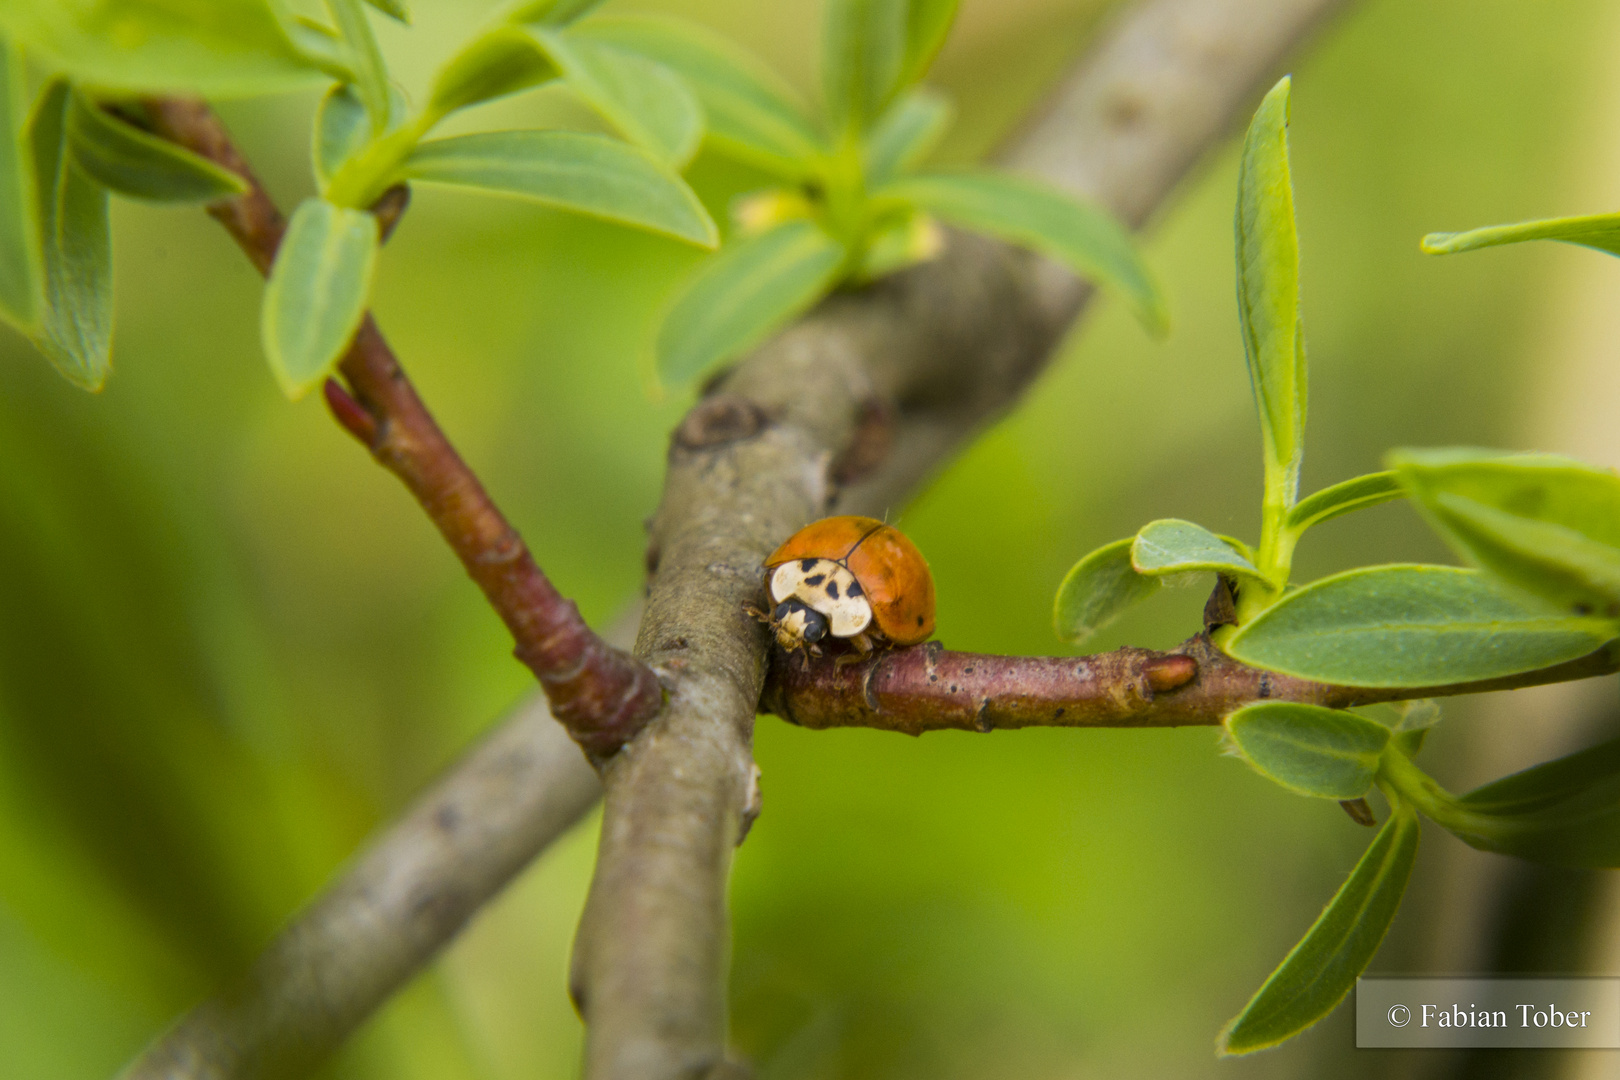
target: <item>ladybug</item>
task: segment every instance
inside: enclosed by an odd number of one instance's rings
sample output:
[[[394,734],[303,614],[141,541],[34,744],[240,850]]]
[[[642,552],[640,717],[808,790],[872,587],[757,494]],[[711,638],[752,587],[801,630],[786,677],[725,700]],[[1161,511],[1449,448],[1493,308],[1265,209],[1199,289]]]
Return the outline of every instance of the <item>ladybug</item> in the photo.
[[[785,649],[821,653],[817,643],[829,637],[848,641],[860,655],[882,647],[912,645],[926,640],[933,633],[935,614],[934,584],[928,565],[914,544],[895,528],[875,519],[858,516],[837,516],[816,521],[796,532],[764,562],[771,614],[755,613],[772,628],[777,643]]]

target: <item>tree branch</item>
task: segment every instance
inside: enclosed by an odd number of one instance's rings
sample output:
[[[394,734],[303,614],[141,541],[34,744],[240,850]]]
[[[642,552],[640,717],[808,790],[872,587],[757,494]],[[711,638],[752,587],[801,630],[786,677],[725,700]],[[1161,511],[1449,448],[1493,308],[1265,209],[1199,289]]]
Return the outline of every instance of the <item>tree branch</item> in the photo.
[[[491,897],[594,805],[601,790],[596,775],[537,697],[498,727],[381,835],[333,885],[280,934],[239,983],[187,1014],[127,1069],[121,1080],[266,1080],[304,1076],[335,1050],[372,1011],[419,971]]]
[[[603,771],[606,807],[597,868],[576,942],[572,987],[587,1024],[587,1080],[685,1080],[726,1070],[727,879],[732,850],[759,809],[757,771],[751,759],[751,722],[766,682],[766,635],[742,609],[759,598],[764,557],[798,526],[828,511],[880,513],[899,501],[959,443],[1006,409],[1044,366],[1090,291],[1055,265],[991,241],[952,233],[942,258],[864,289],[835,296],[717,380],[674,437],[663,498],[653,524],[649,564],[655,568],[636,653],[665,674],[669,704]],[[1056,165],[1046,172],[1136,223],[1161,202],[1194,161],[1236,123],[1298,40],[1344,0],[1152,0],[1131,9],[1062,93],[1062,105],[1009,152],[1014,165],[1040,167],[1035,144],[1052,138],[1069,144],[1072,160],[1108,162],[1106,176]]]
[[[437,425],[368,312],[339,369],[353,395],[331,380],[324,387],[328,404],[341,425],[369,448],[376,460],[402,480],[422,506],[514,636],[517,657],[532,670],[546,691],[553,714],[596,762],[610,755],[657,711],[663,698],[655,675],[646,666],[604,642],[581,618],[574,603],[562,597],[535,563],[527,547]],[[211,204],[207,211],[224,225],[261,273],[269,274],[286,222],[216,117],[201,101],[155,98],[147,102],[148,116],[156,132],[242,176],[251,185],[247,194]],[[386,233],[403,210],[402,188],[385,194],[375,210]]]
[[[1320,683],[1248,667],[1217,650],[1202,633],[1169,652],[1130,648],[1082,657],[1014,657],[955,652],[931,643],[881,654],[863,663],[840,666],[830,656],[804,664],[775,651],[761,709],[805,728],[866,727],[915,735],[938,730],[987,731],[1028,727],[1161,727],[1220,724],[1226,715],[1246,704],[1264,700],[1298,702],[1339,709],[1381,702],[1506,690],[1612,674],[1620,670],[1620,641],[1584,657],[1555,667],[1490,680],[1425,687],[1367,688]]]

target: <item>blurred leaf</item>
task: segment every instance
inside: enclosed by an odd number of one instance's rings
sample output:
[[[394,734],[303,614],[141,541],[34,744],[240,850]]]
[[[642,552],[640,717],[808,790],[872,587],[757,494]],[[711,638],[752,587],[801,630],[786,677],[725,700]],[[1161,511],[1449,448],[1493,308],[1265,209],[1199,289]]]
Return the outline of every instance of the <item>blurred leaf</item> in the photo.
[[[1404,451],[1389,454],[1403,487],[1443,538],[1466,560],[1569,611],[1620,616],[1620,475],[1555,455],[1499,455],[1471,450]]]
[[[344,83],[353,83],[356,77],[347,47],[337,31],[316,20],[301,16],[295,16],[285,24],[289,37],[312,64],[328,75]]]
[[[1347,513],[1397,499],[1404,494],[1393,473],[1385,471],[1356,477],[1316,492],[1291,508],[1286,519],[1286,527],[1297,533]]]
[[[0,5],[0,28],[20,43],[48,58],[83,86],[131,92],[189,92],[216,98],[278,92],[309,86],[321,77],[318,68],[296,48],[272,6],[264,0],[104,0],[90,4],[81,0],[8,0]]]
[[[1442,718],[1441,708],[1435,699],[1424,698],[1398,702],[1388,702],[1354,708],[1350,711],[1373,720],[1389,728],[1393,735],[1393,743],[1407,758],[1414,758],[1420,750],[1428,733]]]
[[[1059,637],[1072,643],[1081,643],[1112,622],[1126,610],[1157,593],[1163,586],[1162,579],[1137,574],[1132,565],[1133,536],[1103,546],[1085,556],[1068,571],[1056,595],[1054,609],[1054,627]]]
[[[862,131],[882,111],[896,89],[908,55],[908,0],[829,0],[825,7],[822,58],[822,78],[825,108],[831,130],[836,133],[848,130]]]
[[[1239,311],[1252,385],[1265,441],[1268,483],[1286,487],[1287,502],[1292,503],[1303,444],[1307,391],[1306,361],[1299,300],[1299,260],[1287,139],[1290,81],[1286,76],[1264,98],[1248,128],[1241,159],[1236,225]]]
[[[0,40],[0,317],[27,333],[37,332],[42,274],[38,232],[33,217],[33,180],[25,136],[27,100],[25,61],[18,50]]]
[[[348,160],[364,149],[370,139],[369,122],[365,107],[351,85],[339,84],[332,87],[320,102],[314,117],[312,158],[317,178],[324,187]]]
[[[379,239],[376,219],[367,212],[335,206],[320,199],[307,199],[298,207],[287,228],[265,289],[261,325],[263,344],[272,369],[284,392],[294,400],[321,382],[346,350],[362,320],[368,297]]]
[[[426,111],[436,117],[441,117],[461,109],[526,89],[558,77],[560,72],[543,51],[533,36],[518,27],[508,25],[495,27],[471,42],[442,67],[435,80]]]
[[[514,23],[539,23],[550,26],[565,26],[581,18],[600,5],[603,0],[516,0],[503,15],[508,21]]]
[[[932,217],[919,211],[912,211],[894,218],[876,229],[867,238],[859,266],[854,276],[857,281],[866,282],[933,258],[944,249],[944,233]]]
[[[907,8],[904,58],[899,78],[899,87],[904,88],[913,85],[927,73],[949,33],[957,12],[958,0],[909,0]]]
[[[56,81],[46,87],[29,122],[29,141],[35,169],[34,183],[44,278],[44,307],[36,344],[67,379],[86,389],[99,390],[109,371],[112,322],[112,273],[108,194],[73,162],[68,139],[68,117],[72,98],[66,82]]]
[[[656,351],[659,376],[668,383],[679,385],[753,345],[821,297],[835,281],[846,253],[841,245],[812,221],[792,220],[761,234],[728,243],[683,284],[664,318],[657,337]]]
[[[1079,274],[1121,291],[1143,325],[1156,334],[1168,326],[1163,297],[1125,229],[1107,213],[1040,182],[992,171],[906,175],[875,191],[874,196],[914,204],[947,221],[1021,244],[1062,261]]]
[[[328,7],[337,23],[355,73],[355,89],[371,120],[372,133],[379,137],[390,128],[392,99],[386,65],[360,0],[326,0]]]
[[[1266,777],[1298,794],[1342,800],[1358,798],[1370,791],[1378,771],[1379,759],[1392,736],[1391,728],[1353,713],[1303,704],[1267,702],[1247,706],[1226,717],[1225,728],[1242,756]]]
[[[1550,608],[1521,601],[1475,571],[1440,566],[1392,565],[1361,568],[1325,578],[1287,595],[1236,632],[1225,645],[1226,652],[1244,663],[1309,679],[1344,685],[1380,687],[1425,687],[1499,677],[1546,667],[1587,655],[1616,635],[1611,625],[1603,620],[1566,615]]]
[[[1303,939],[1293,949],[1216,1041],[1221,1055],[1243,1054],[1274,1046],[1303,1031],[1328,1014],[1344,998],[1379,947],[1398,909],[1415,859],[1419,836],[1419,823],[1413,809],[1401,802],[1392,807],[1392,814],[1349,877]]]
[[[817,209],[801,188],[771,188],[740,196],[734,200],[730,208],[730,216],[740,235],[746,236],[764,232],[788,220],[812,218]]]
[[[1489,247],[1543,239],[1560,241],[1620,255],[1620,214],[1604,214],[1532,221],[1514,224],[1486,227],[1460,233],[1431,233],[1422,238],[1421,248],[1427,254],[1449,254]]]
[[[1472,846],[1552,865],[1620,868],[1620,738],[1580,752],[1536,766],[1477,788],[1456,801],[1459,813],[1449,820],[1436,816],[1436,820]]]
[[[822,139],[793,89],[757,58],[729,41],[698,26],[673,19],[628,16],[593,19],[570,32],[575,39],[588,38],[648,56],[678,73],[696,94],[706,115],[708,139],[723,153],[781,177],[796,179],[806,176],[822,150]]]
[[[669,68],[644,56],[585,37],[550,29],[537,29],[532,32],[575,93],[631,141],[677,169],[684,166],[695,153],[703,137],[704,119],[702,107],[684,81]]]
[[[711,248],[718,243],[718,230],[697,198],[682,180],[646,152],[609,137],[557,131],[511,131],[469,135],[423,142],[406,161],[405,174],[414,180],[444,183],[532,199],[557,207],[651,230]]]
[[[365,0],[373,7],[398,21],[407,25],[411,24],[411,15],[405,0]]]
[[[913,90],[899,97],[880,117],[867,136],[865,172],[868,184],[877,187],[913,168],[936,144],[953,117],[953,109],[944,95],[924,88]]]
[[[1150,523],[1138,531],[1131,550],[1131,562],[1137,573],[1160,576],[1206,571],[1263,580],[1261,574],[1245,556],[1223,539],[1195,523],[1177,519],[1162,519]]]
[[[160,202],[207,202],[244,193],[249,187],[239,176],[180,146],[150,134],[104,111],[95,103],[75,93],[69,114],[68,131],[75,162],[93,179],[118,194]]]

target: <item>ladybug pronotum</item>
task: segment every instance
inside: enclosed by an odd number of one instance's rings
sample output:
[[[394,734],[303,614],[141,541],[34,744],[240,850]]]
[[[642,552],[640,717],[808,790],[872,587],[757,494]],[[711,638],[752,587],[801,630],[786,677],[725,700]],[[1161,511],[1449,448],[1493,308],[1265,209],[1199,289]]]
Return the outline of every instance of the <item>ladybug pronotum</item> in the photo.
[[[781,648],[819,653],[818,643],[829,637],[848,641],[860,655],[885,646],[906,646],[926,640],[933,633],[935,610],[934,586],[927,563],[913,543],[896,529],[874,518],[841,515],[816,521],[795,533],[765,561],[766,585],[771,607],[767,620]]]

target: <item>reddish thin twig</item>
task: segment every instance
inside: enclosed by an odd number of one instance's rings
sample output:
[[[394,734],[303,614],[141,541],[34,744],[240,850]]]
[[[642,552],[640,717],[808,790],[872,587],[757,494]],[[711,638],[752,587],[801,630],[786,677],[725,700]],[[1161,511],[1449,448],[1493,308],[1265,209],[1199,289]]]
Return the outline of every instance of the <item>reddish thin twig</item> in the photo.
[[[1424,687],[1372,688],[1325,684],[1250,667],[1222,654],[1202,633],[1167,653],[1135,648],[1081,657],[1016,657],[954,652],[934,642],[879,654],[866,662],[841,666],[831,657],[804,662],[775,650],[760,709],[807,728],[866,727],[917,735],[936,730],[988,731],[1037,726],[1082,727],[1162,727],[1219,724],[1226,715],[1246,704],[1269,699],[1343,708],[1379,702],[1504,690],[1620,672],[1620,643],[1612,643],[1583,658],[1553,667],[1492,680]]]
[[[606,643],[582,620],[574,603],[562,597],[535,563],[524,542],[447,439],[412,386],[369,312],[338,368],[348,388],[329,382],[325,397],[336,419],[411,490],[515,637],[517,657],[533,670],[545,689],[554,715],[594,760],[610,756],[660,709],[663,691],[650,667]],[[164,98],[146,102],[150,123],[159,134],[239,174],[251,187],[246,194],[210,204],[207,211],[224,225],[261,273],[269,274],[286,222],[211,110],[201,101]],[[390,227],[404,207],[405,196],[398,188],[384,195],[378,211]]]

